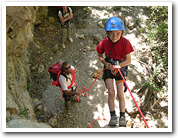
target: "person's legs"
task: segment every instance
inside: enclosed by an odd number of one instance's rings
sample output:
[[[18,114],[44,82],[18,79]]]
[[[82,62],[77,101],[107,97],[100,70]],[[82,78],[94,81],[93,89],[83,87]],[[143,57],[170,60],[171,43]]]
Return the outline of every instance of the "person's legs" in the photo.
[[[65,44],[64,43],[66,39],[67,31],[67,29],[63,28],[62,29],[62,35],[61,33],[62,39],[62,47],[65,48]]]
[[[117,97],[119,101],[119,104],[120,112],[125,112],[125,101],[123,89],[123,82],[118,82],[120,83],[116,82],[117,92]]]
[[[105,80],[108,90],[108,103],[110,111],[114,111],[115,109],[115,102],[114,104],[115,93],[113,81],[113,79],[109,78]]]
[[[69,23],[67,30],[67,37],[70,38],[71,36],[71,24]]]
[[[68,110],[69,110],[69,101],[70,101],[72,96],[71,95],[67,95],[63,93],[63,97],[65,100],[65,109]]]
[[[109,78],[105,80],[108,90],[108,103],[111,116],[111,118],[109,124],[110,125],[115,126],[117,123],[117,117],[115,113],[115,101],[114,103],[115,93],[113,79]]]
[[[123,126],[126,127],[125,112],[125,101],[123,89],[123,82],[118,82],[116,83],[117,91],[117,97],[119,101],[120,116],[119,121],[119,126]]]
[[[69,23],[69,25],[67,29],[67,36],[70,42],[73,42],[73,39],[71,37],[71,23]]]
[[[67,110],[71,109],[69,107],[69,101],[65,101],[65,109]]]

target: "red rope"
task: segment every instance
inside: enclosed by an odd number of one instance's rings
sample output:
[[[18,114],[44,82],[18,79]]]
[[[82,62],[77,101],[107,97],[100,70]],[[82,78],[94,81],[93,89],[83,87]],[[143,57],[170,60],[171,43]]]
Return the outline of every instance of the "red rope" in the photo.
[[[100,73],[98,76],[88,89],[84,86],[82,88],[84,91],[81,90],[78,85],[76,81],[76,77],[74,80],[74,81],[76,85],[75,87],[77,87],[79,89],[80,93],[81,96],[86,97],[90,94],[90,90],[89,92],[90,89],[96,81],[100,76],[102,73],[106,68],[104,68]],[[119,72],[126,85],[127,88],[135,104],[141,116],[142,117],[145,124],[148,129],[149,127],[142,113],[142,112],[139,107],[136,101],[135,100],[135,99],[130,90],[121,72],[119,68],[118,70]],[[100,119],[101,120],[99,117],[98,119],[95,119],[90,125],[90,129],[91,127],[91,126],[96,120]],[[88,90],[88,94],[87,95],[83,95],[87,92]],[[79,102],[79,96],[77,96],[78,100]],[[77,89],[76,90],[77,92]]]
[[[90,93],[90,91],[89,91],[92,86],[93,86],[96,81],[100,76],[102,73],[106,68],[104,68],[100,73],[98,76],[88,89],[84,86],[82,87],[83,91],[80,89],[75,79],[75,83],[80,92],[80,95],[84,97],[87,97]],[[85,94],[88,90],[88,94],[85,95]]]
[[[92,125],[96,120],[103,120],[108,121],[108,120],[104,118],[102,119],[99,118],[95,119],[90,125],[90,129]]]
[[[142,112],[139,107],[136,101],[135,100],[135,99],[130,90],[121,72],[119,68],[118,70],[119,72],[126,85],[127,88],[135,104],[140,114],[143,119],[143,121],[144,121],[147,128],[149,128],[149,127],[142,113]]]

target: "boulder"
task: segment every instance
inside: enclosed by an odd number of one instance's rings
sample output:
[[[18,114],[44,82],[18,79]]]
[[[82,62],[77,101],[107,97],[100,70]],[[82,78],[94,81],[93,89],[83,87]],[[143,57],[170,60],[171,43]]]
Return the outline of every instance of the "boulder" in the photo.
[[[44,71],[44,65],[40,65],[38,69],[38,74],[45,72]]]
[[[53,118],[52,118],[47,122],[53,127],[57,126],[57,118],[55,117]]]
[[[105,27],[106,22],[109,18],[106,18],[102,19],[102,23]]]
[[[87,21],[80,18],[77,18],[75,21],[75,25],[77,29],[82,29],[87,27],[88,26],[88,22]]]
[[[105,27],[102,22],[103,21],[99,21],[98,24],[99,27],[103,29],[105,28]]]
[[[85,38],[84,34],[80,35],[79,34],[78,38],[83,39]]]
[[[6,123],[6,127],[9,128],[50,128],[52,127],[48,125],[43,123],[39,123],[26,119],[14,119],[16,120],[12,120]]]
[[[93,38],[98,44],[102,39],[103,41],[103,38],[101,34],[97,34],[93,36]]]
[[[131,30],[133,30],[136,24],[136,22],[134,18],[130,16],[126,16],[125,19],[125,26],[129,28]]]
[[[123,13],[121,12],[119,12],[118,17],[124,22],[125,22],[125,18]]]
[[[58,44],[54,44],[54,47],[53,45],[52,49],[54,52],[58,51],[59,47]]]
[[[97,71],[96,69],[92,76],[93,78],[97,78],[99,74],[100,74],[102,70],[101,69],[97,69]],[[99,79],[103,78],[102,77],[102,75],[100,75]]]
[[[37,105],[41,104],[41,101],[38,100],[38,98],[35,98],[32,103],[33,103],[34,107],[39,106]]]

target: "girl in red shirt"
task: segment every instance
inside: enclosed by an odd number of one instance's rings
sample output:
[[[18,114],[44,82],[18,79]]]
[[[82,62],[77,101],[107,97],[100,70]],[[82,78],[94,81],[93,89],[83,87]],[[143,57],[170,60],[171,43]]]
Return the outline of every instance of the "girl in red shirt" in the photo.
[[[110,111],[111,117],[111,121],[110,119],[109,125],[115,126],[117,123],[117,117],[115,113],[115,102],[114,104],[115,93],[113,81],[114,78],[116,81],[117,93],[117,97],[119,101],[120,115],[119,122],[119,126],[123,126],[126,127],[125,112],[125,102],[123,88],[123,82],[124,82],[121,76],[120,75],[114,76],[112,73],[113,69],[112,67],[117,61],[121,64],[119,64],[119,68],[123,68],[131,63],[131,55],[130,53],[134,51],[131,44],[130,43],[127,39],[122,36],[125,29],[123,21],[120,18],[116,17],[112,17],[107,20],[105,27],[105,30],[107,34],[108,37],[104,39],[100,42],[96,48],[96,49],[98,53],[98,58],[100,62],[104,64],[104,68],[106,68],[106,70],[104,70],[103,77],[104,80],[108,89],[108,103]],[[106,58],[103,58],[103,56],[101,56],[105,53]],[[123,71],[123,70],[121,70],[123,75],[124,77],[125,75]]]

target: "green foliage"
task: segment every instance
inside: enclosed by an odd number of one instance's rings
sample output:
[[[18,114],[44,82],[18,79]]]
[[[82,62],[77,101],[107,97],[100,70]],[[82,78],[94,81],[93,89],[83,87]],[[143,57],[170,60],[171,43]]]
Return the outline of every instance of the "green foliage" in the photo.
[[[19,110],[19,116],[27,116],[28,112],[29,109],[22,110],[20,106],[19,107],[20,112]]]
[[[162,49],[163,47],[167,47],[168,41],[168,8],[167,6],[161,7],[157,6],[159,7],[151,7],[150,10],[151,14],[149,18],[147,24],[148,22],[148,27],[150,30],[149,35],[148,33],[150,40],[152,40],[156,41],[158,45],[154,46],[153,47],[153,48],[157,48],[157,47]],[[155,52],[157,52],[157,49],[155,49]],[[159,51],[160,51],[159,49],[158,53],[161,54]]]
[[[116,11],[120,11],[121,10],[121,6],[115,6],[111,8],[113,9],[111,10]]]
[[[157,85],[157,81],[154,81],[158,79],[158,75],[161,73],[163,73],[167,75],[168,67],[168,7],[166,6],[154,6],[150,8],[150,16],[147,22],[147,26],[149,30],[149,32],[148,34],[150,43],[152,43],[152,50],[151,48],[154,63],[152,63],[156,65],[153,68],[153,72],[151,77],[147,80],[150,85],[150,82],[154,83],[152,84],[154,88],[155,89],[163,92],[165,89],[165,87],[163,91],[162,89],[165,84],[166,83],[162,83],[162,85]],[[165,81],[165,79],[169,79],[166,77],[161,81]]]

